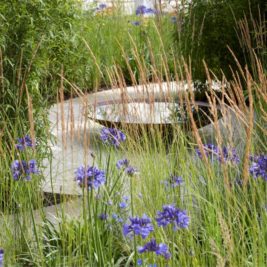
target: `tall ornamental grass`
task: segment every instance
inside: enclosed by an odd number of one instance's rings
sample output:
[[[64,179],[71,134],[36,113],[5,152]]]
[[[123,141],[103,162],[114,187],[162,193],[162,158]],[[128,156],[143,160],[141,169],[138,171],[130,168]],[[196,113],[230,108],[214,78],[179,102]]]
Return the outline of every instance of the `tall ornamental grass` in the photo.
[[[266,147],[264,130],[260,135],[257,129],[259,121],[266,123],[263,110],[254,117],[256,108],[266,106],[266,82],[260,61],[257,61],[261,84],[253,80],[248,70],[243,70],[245,75],[228,84],[228,90],[223,89],[221,99],[211,92],[208,97],[214,116],[210,118],[215,130],[215,140],[213,144],[205,143],[190,114],[191,108],[187,108],[192,125],[192,132],[185,132],[179,127],[173,127],[172,139],[164,140],[161,130],[151,129],[152,133],[143,130],[143,135],[127,134],[128,129],[103,128],[97,138],[98,149],[93,162],[81,162],[72,177],[77,181],[77,187],[82,187],[82,196],[72,200],[79,213],[73,216],[67,209],[68,202],[63,200],[56,208],[55,218],[48,217],[42,204],[34,205],[32,187],[39,188],[33,182],[37,174],[36,169],[26,165],[18,179],[12,161],[5,159],[6,180],[14,185],[9,192],[18,204],[18,208],[3,212],[1,237],[7,264],[46,266],[146,266],[153,264],[159,266],[226,266],[265,266],[266,260]],[[230,137],[223,137],[218,126],[218,118],[215,111],[218,104],[235,111],[245,130],[243,149],[237,153]],[[13,150],[24,153],[21,147],[32,150],[32,143],[26,137],[13,144]],[[181,96],[190,107],[194,100],[190,93]],[[241,89],[245,83],[249,98],[248,103]],[[191,74],[185,74],[189,83]],[[22,163],[23,158],[15,157]],[[36,154],[36,162],[40,157]],[[106,156],[101,155],[105,150]],[[27,168],[32,168],[28,173]],[[14,189],[19,187],[19,192]]]
[[[118,44],[124,66],[127,70],[128,76],[122,70],[121,65],[117,64],[104,68],[99,59],[101,54],[98,46],[85,36],[82,40],[84,47],[100,76],[96,76],[95,90],[103,74],[113,87],[123,90],[130,79],[133,86],[141,82],[145,88],[152,81],[163,87],[162,81],[188,82],[188,92],[174,97],[184,104],[191,124],[190,131],[184,131],[182,127],[174,126],[166,137],[160,128],[139,129],[119,128],[103,128],[94,141],[90,140],[97,148],[91,162],[80,162],[72,176],[83,193],[79,196],[59,196],[60,203],[52,207],[54,216],[47,212],[47,200],[42,191],[42,182],[44,178],[42,162],[45,158],[52,159],[48,144],[50,138],[46,116],[45,101],[37,89],[28,82],[36,74],[29,63],[21,76],[16,68],[12,69],[19,79],[9,87],[8,82],[1,77],[1,92],[12,97],[1,98],[0,161],[1,174],[0,189],[1,206],[0,259],[8,266],[266,266],[267,226],[267,190],[266,185],[267,175],[266,110],[267,100],[266,71],[261,58],[245,42],[244,49],[249,49],[253,68],[242,66],[232,52],[237,68],[228,80],[223,76],[220,95],[211,90],[205,92],[212,116],[208,117],[213,128],[213,139],[204,138],[192,114],[192,106],[196,104],[192,88],[192,70],[186,59],[170,57],[171,51],[164,49],[164,41],[157,32],[156,45],[151,36],[145,42],[130,34],[126,41],[132,44],[130,50]],[[61,81],[59,90],[54,92],[63,102],[65,86],[71,95],[77,94],[86,98],[77,84],[68,76],[66,66],[58,68]],[[233,113],[244,130],[239,149],[235,147],[235,125],[225,122],[230,134],[225,136],[220,127],[219,106],[223,117]],[[218,79],[205,63],[203,68],[207,82],[207,88],[211,89],[212,81]],[[82,128],[80,134],[86,145],[88,136]],[[1,72],[3,75],[5,65],[1,59]],[[132,28],[142,35],[142,28]],[[30,62],[34,62],[36,54],[32,53]],[[52,193],[52,198],[56,203],[57,195]],[[142,17],[145,23],[155,23]],[[243,32],[243,37],[248,36],[249,32]],[[173,100],[169,94],[166,99]],[[129,50],[132,60],[128,59]],[[110,64],[108,58],[102,57]],[[34,51],[39,50],[38,44]]]

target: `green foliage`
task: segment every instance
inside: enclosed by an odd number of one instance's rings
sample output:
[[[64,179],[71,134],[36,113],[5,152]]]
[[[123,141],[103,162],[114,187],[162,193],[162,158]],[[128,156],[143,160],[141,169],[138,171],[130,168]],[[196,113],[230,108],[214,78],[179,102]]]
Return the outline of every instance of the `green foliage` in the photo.
[[[176,33],[176,39],[180,48],[179,53],[187,58],[190,57],[192,62],[192,66],[193,78],[203,81],[206,79],[206,74],[202,64],[204,59],[208,66],[220,79],[223,71],[227,78],[232,76],[230,65],[233,69],[237,69],[234,57],[230,54],[229,48],[232,50],[242,66],[250,63],[246,53],[241,48],[241,44],[237,32],[239,33],[238,24],[242,19],[247,18],[250,30],[255,32],[251,36],[251,44],[253,49],[257,48],[256,37],[256,30],[252,24],[252,18],[257,24],[259,21],[259,17],[264,18],[264,13],[266,10],[266,5],[265,1],[257,0],[253,1],[243,0],[193,0],[189,7],[189,12],[185,14],[182,22],[181,31]]]
[[[70,39],[74,23],[77,19],[78,11],[79,10],[75,1],[68,0],[64,1],[17,1],[13,0],[11,1],[2,1],[0,7],[0,41],[1,59],[0,70],[2,75],[0,85],[0,125],[6,129],[2,140],[11,145],[10,139],[25,135],[29,131],[30,125],[30,112],[33,118],[31,122],[34,125],[37,137],[42,139],[47,125],[45,109],[49,100],[56,95],[56,86],[58,86],[58,74],[64,61],[61,60],[70,56],[65,52],[70,50]]]
[[[38,95],[38,90],[44,96],[46,86],[53,86],[53,80],[60,71],[62,63],[64,65],[64,59],[69,57],[68,51],[70,50],[70,46],[73,33],[74,22],[78,20],[79,10],[75,1],[68,0],[50,1],[42,1],[37,0],[33,1],[17,1],[5,2],[0,6],[1,30],[1,35],[0,46],[3,56],[3,72],[5,80],[4,87],[21,86],[25,78],[30,92]],[[1,99],[6,98],[3,94]],[[15,91],[16,87],[10,90]]]
[[[125,16],[115,9],[110,13],[101,12],[94,14],[93,10],[83,10],[78,2],[73,0],[65,0],[49,2],[36,1],[12,1],[12,3],[4,3],[0,8],[0,22],[2,26],[0,32],[0,46],[3,56],[3,63],[4,89],[0,99],[7,101],[25,82],[30,93],[37,99],[43,97],[50,102],[54,102],[59,84],[61,70],[68,81],[77,85],[85,91],[89,91],[113,85],[114,80],[110,76],[115,66],[120,68],[127,84],[132,83],[126,61],[129,61],[138,82],[143,82],[140,78],[140,71],[136,57],[140,57],[142,61],[148,68],[152,64],[151,53],[155,57],[153,61],[157,68],[163,68],[162,63],[165,50],[171,56],[173,43],[172,38],[174,28],[168,15],[158,20],[154,18],[146,18],[135,16]],[[70,95],[70,86],[65,82],[65,96]],[[169,61],[166,59],[169,70],[173,71],[173,60]],[[140,21],[140,26],[136,26],[131,23],[136,20]]]

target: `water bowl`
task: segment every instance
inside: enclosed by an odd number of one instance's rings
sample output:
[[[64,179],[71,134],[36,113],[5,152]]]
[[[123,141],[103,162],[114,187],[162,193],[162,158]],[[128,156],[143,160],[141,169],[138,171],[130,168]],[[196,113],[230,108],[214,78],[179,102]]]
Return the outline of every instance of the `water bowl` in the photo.
[[[114,100],[99,102],[90,107],[89,118],[106,127],[124,128],[131,129],[136,129],[140,128],[151,129],[157,128],[168,132],[172,128],[178,126],[185,130],[190,130],[191,128],[190,118],[185,104],[178,104],[180,102],[156,100],[152,102],[145,100],[137,100],[126,101]],[[190,106],[193,116],[198,128],[203,127],[210,123],[210,119],[211,115],[210,111],[209,104],[202,102],[196,102]]]

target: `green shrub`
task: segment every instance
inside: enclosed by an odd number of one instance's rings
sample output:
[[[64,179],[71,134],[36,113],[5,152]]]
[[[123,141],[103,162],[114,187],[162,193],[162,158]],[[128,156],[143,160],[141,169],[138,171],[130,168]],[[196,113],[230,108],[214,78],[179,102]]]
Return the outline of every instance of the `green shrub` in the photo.
[[[237,33],[239,31],[237,23],[242,19],[247,18],[251,33],[251,41],[252,49],[257,48],[256,37],[256,30],[252,24],[252,19],[257,22],[260,16],[264,19],[264,13],[266,10],[266,5],[265,1],[259,0],[252,1],[246,0],[193,0],[189,6],[189,10],[183,17],[182,25],[176,24],[182,29],[176,32],[176,40],[180,48],[179,53],[187,58],[190,57],[192,62],[192,66],[193,78],[203,81],[207,78],[203,65],[203,59],[212,71],[221,78],[222,74],[221,69],[227,77],[231,77],[231,70],[229,66],[235,69],[237,67],[234,59],[229,50],[229,48],[232,50],[242,66],[248,63],[248,58],[241,46]]]

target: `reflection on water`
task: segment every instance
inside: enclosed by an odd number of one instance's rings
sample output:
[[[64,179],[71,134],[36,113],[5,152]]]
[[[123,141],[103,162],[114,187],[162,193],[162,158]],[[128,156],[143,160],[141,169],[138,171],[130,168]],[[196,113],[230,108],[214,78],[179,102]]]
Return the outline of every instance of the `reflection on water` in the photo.
[[[177,103],[157,102],[152,103],[138,102],[131,102],[133,103],[117,104],[110,104],[97,106],[90,116],[98,120],[106,120],[114,122],[137,123],[151,123],[156,124],[178,122],[182,122],[186,119],[183,115],[183,111]]]

